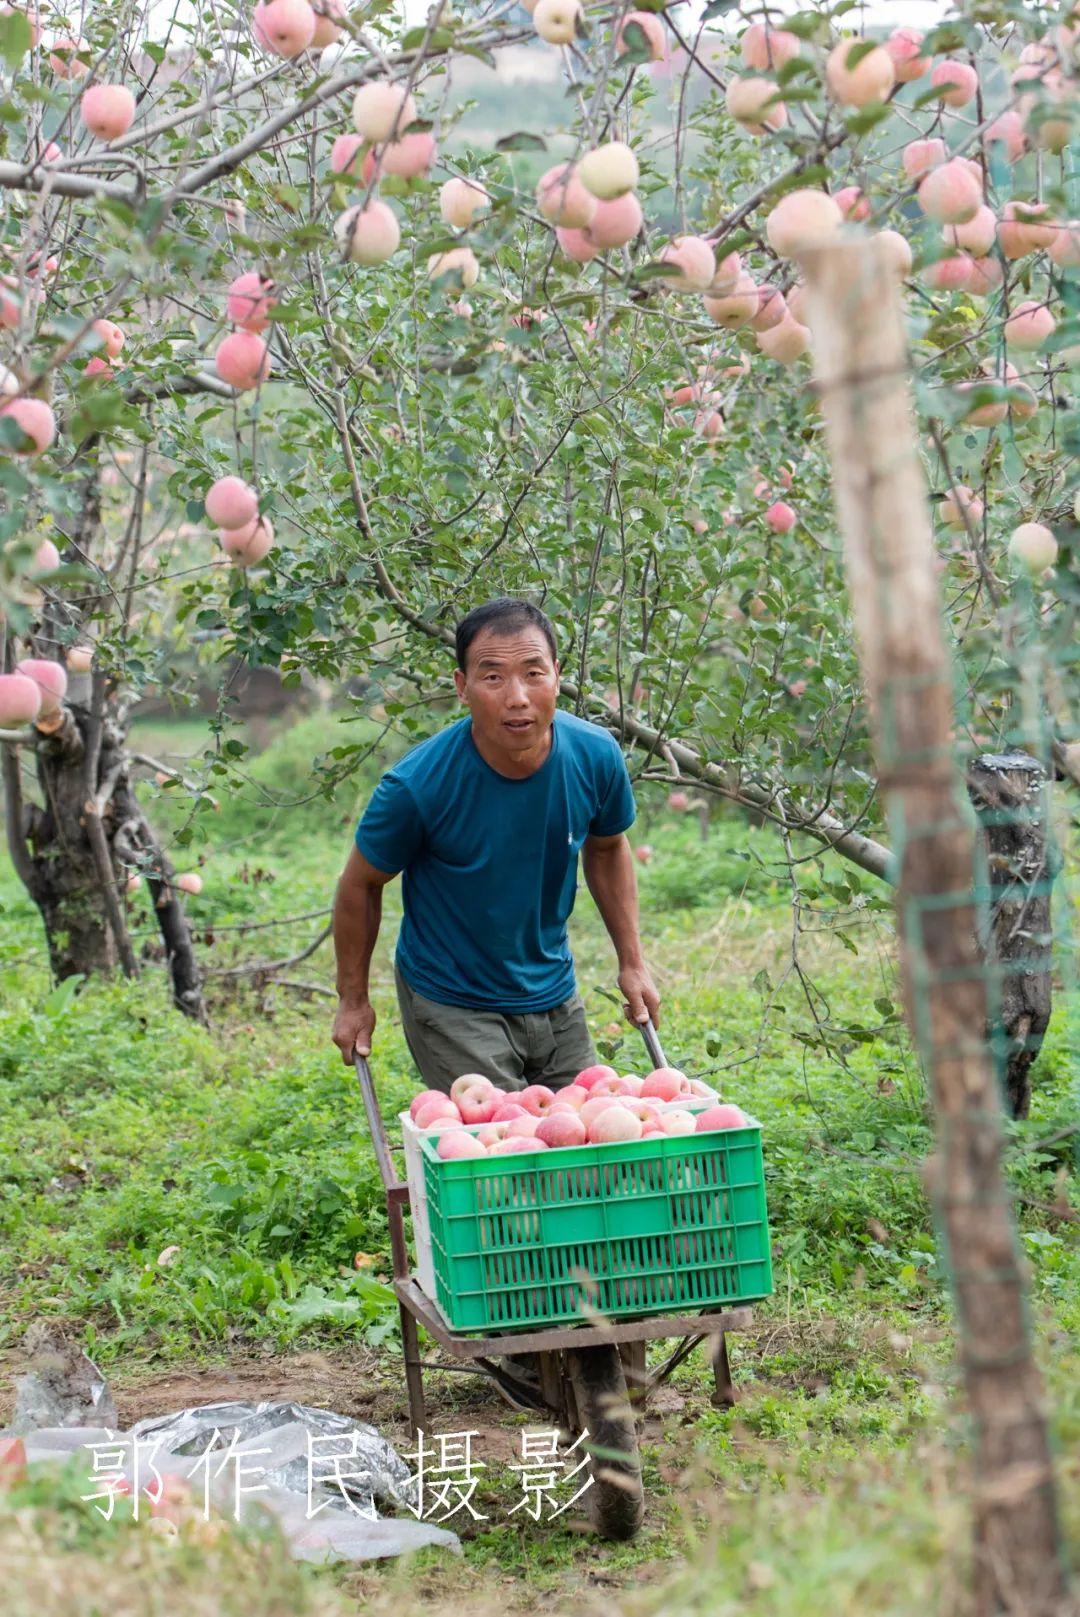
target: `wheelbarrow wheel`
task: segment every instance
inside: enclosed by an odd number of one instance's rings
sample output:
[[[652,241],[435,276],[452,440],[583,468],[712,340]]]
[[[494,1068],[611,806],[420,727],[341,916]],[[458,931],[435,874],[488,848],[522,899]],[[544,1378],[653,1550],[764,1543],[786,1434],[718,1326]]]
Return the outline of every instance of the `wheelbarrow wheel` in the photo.
[[[644,1513],[644,1495],[636,1427],[619,1352],[613,1344],[566,1350],[566,1367],[575,1406],[575,1433],[589,1433],[580,1447],[588,1454],[592,1484],[582,1498],[593,1527],[601,1537],[614,1540],[630,1540],[641,1526]]]

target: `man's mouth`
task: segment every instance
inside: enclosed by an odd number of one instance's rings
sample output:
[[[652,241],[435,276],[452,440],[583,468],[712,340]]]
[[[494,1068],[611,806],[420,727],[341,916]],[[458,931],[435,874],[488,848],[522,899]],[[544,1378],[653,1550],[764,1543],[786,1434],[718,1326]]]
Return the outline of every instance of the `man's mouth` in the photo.
[[[531,719],[511,721],[503,721],[507,728],[516,731],[523,731],[531,727],[534,721]]]

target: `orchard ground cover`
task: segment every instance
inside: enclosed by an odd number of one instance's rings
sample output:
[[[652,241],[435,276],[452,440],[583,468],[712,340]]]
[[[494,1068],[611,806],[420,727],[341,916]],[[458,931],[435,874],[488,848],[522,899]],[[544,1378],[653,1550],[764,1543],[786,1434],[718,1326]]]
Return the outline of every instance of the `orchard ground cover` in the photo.
[[[195,1612],[225,1577],[246,1611],[355,1609],[449,1611],[466,1596],[477,1609],[528,1610],[539,1597],[563,1611],[615,1603],[626,1613],[756,1610],[767,1613],[959,1611],[963,1576],[965,1429],[951,1402],[950,1344],[940,1259],[917,1169],[930,1140],[917,1071],[896,1018],[891,926],[878,896],[832,859],[802,868],[801,979],[791,974],[792,898],[775,833],[726,818],[671,810],[659,789],[640,785],[633,844],[653,850],[638,870],[644,930],[663,996],[667,1055],[714,1079],[764,1122],[777,1292],[731,1349],[743,1402],[731,1413],[711,1409],[704,1364],[682,1365],[645,1426],[647,1529],[631,1546],[599,1546],[565,1526],[504,1517],[524,1420],[469,1377],[432,1378],[435,1431],[481,1430],[488,1464],[476,1501],[495,1521],[468,1528],[460,1564],[428,1553],[417,1565],[308,1573],[250,1535],[183,1554],[183,1596]],[[19,1364],[21,1328],[34,1313],[67,1322],[109,1375],[126,1418],[219,1396],[293,1396],[372,1420],[408,1449],[384,1209],[354,1080],[329,1043],[329,999],[240,977],[211,978],[212,1031],[188,1023],[170,1007],[162,975],[51,991],[34,911],[5,868],[0,919],[0,1156],[4,1383]],[[228,928],[324,909],[348,844],[357,805],[393,752],[384,742],[358,781],[282,813],[311,781],[310,758],[333,747],[341,728],[324,717],[302,720],[247,764],[250,798],[223,799],[191,915],[217,967],[299,952],[321,920],[244,934]],[[1040,1355],[1049,1379],[1072,1543],[1080,1541],[1078,1341],[1080,1302],[1071,1144],[1053,1140],[1075,1115],[1076,1008],[1062,995],[1039,1066],[1031,1119],[1011,1127],[1010,1162],[1031,1269]],[[33,1543],[76,1592],[110,1584],[121,1613],[159,1577],[166,1548],[33,1493],[18,1498],[22,1527],[1,1516],[0,1536]],[[572,921],[572,939],[594,1035],[621,1067],[640,1064],[635,1041],[618,1033],[609,944],[584,888]],[[401,902],[391,886],[374,978],[377,1077],[385,1114],[404,1106],[416,1086],[395,1013],[389,950]],[[193,724],[145,727],[137,743],[175,763],[202,750],[207,733]],[[284,976],[324,987],[332,976],[327,945]],[[155,817],[185,816],[150,786]],[[17,1596],[30,1612],[34,1580]]]

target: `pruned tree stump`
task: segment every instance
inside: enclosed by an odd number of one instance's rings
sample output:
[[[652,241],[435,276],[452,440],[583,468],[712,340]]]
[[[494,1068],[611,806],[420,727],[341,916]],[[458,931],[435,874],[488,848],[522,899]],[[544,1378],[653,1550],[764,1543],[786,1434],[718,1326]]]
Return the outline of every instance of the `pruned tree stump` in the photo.
[[[991,1041],[999,1060],[1007,1108],[1013,1118],[1027,1117],[1031,1098],[1031,1069],[1039,1053],[1050,1018],[1052,1002],[1051,889],[1058,865],[1047,843],[1043,769],[1035,758],[1021,751],[980,755],[968,766],[967,787],[981,826],[988,875],[991,928],[986,953],[1000,965],[999,1001],[990,1023]]]

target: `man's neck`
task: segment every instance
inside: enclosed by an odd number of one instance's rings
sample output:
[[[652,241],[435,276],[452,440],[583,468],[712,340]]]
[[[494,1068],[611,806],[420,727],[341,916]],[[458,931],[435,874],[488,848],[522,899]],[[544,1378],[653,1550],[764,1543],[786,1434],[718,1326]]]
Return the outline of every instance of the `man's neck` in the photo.
[[[476,727],[472,722],[471,731],[473,740],[479,754],[489,766],[504,777],[512,779],[525,779],[538,771],[548,759],[553,742],[553,724],[549,726],[537,743],[526,751],[516,751],[512,754],[492,746],[478,734]]]

